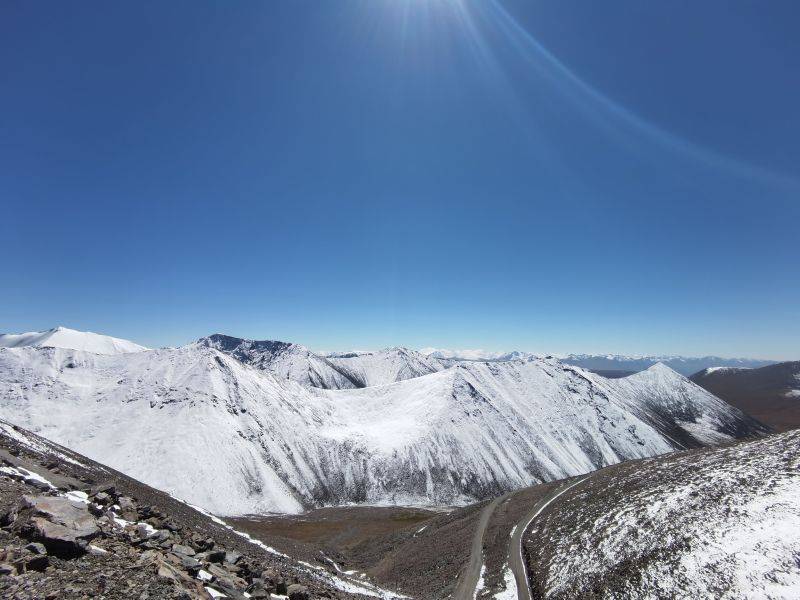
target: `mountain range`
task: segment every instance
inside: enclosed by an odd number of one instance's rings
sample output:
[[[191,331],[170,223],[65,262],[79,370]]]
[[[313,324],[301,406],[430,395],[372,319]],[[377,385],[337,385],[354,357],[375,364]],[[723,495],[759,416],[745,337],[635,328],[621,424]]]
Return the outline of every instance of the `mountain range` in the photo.
[[[527,358],[500,362],[450,361],[403,349],[323,357],[294,344],[240,340],[214,335],[183,347],[110,354],[63,348],[32,346],[0,349],[0,406],[6,419],[218,514],[297,512],[312,506],[353,503],[438,505],[470,502],[523,486],[584,473],[619,461],[656,455],[676,449],[719,444],[738,437],[763,435],[767,428],[662,364],[615,381],[551,358]]]
[[[612,376],[617,376],[644,370],[658,363],[664,364],[684,375],[688,376],[707,368],[721,367],[754,368],[775,364],[776,361],[747,358],[725,358],[717,356],[689,357],[674,355],[637,355],[633,356],[614,354],[569,354],[557,357],[563,362],[598,372],[603,372]],[[500,352],[488,352],[481,350],[450,350],[426,348],[419,351],[429,357],[454,361],[504,361],[528,358],[542,355],[522,351]]]

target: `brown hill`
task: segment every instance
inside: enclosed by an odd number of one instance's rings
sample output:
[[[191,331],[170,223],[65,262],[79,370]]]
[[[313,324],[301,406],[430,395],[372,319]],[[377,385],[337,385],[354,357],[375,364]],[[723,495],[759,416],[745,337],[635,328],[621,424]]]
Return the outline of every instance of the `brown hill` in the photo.
[[[784,431],[800,427],[800,361],[780,363],[753,369],[726,368],[706,369],[692,375],[690,379],[710,392],[778,431]]]

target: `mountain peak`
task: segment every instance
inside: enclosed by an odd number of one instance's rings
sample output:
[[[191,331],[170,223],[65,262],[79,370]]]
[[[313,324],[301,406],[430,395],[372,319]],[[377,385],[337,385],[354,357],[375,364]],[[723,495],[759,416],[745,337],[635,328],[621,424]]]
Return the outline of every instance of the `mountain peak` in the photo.
[[[99,354],[110,355],[144,351],[149,349],[128,340],[86,331],[80,331],[60,326],[45,331],[14,334],[0,334],[0,347],[16,348],[25,347],[47,347],[76,350]]]

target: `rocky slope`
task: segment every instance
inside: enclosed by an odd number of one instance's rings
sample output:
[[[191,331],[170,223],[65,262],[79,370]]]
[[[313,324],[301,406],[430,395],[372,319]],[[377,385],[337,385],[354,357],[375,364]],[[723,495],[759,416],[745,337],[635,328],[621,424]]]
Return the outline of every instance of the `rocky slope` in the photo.
[[[753,369],[725,368],[709,368],[692,375],[690,379],[707,390],[779,431],[783,431],[800,427],[800,361],[780,363]]]
[[[49,348],[0,349],[0,406],[7,419],[112,466],[137,479],[222,515],[271,511],[294,512],[313,506],[355,502],[419,504],[464,503],[539,482],[582,473],[616,462],[763,433],[765,428],[663,365],[624,379],[610,380],[551,359],[489,363],[463,363],[449,369],[395,383],[361,389],[321,390],[279,379],[201,344],[115,356]]]
[[[32,332],[17,334],[0,334],[0,348],[5,347],[15,348],[24,347],[46,347],[70,349],[108,355],[143,351],[148,349],[131,341],[90,332],[77,331],[63,327],[56,328],[41,332]]]
[[[133,598],[211,599],[216,597],[305,600],[312,598],[364,599],[368,597],[390,599],[396,596],[365,581],[327,570],[322,563],[298,562],[230,527],[223,521],[35,435],[0,420],[0,596],[7,598],[82,598],[96,597],[119,600]]]

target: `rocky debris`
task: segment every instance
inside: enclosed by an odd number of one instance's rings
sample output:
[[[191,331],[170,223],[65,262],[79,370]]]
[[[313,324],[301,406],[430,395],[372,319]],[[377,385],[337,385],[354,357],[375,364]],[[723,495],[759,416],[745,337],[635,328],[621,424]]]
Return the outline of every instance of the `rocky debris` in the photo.
[[[195,550],[191,547],[180,544],[172,544],[172,552],[177,553],[187,556],[193,556],[196,554]]]
[[[25,495],[15,512],[3,519],[10,522],[15,530],[24,538],[33,540],[45,548],[47,552],[63,558],[70,558],[85,553],[88,542],[99,534],[100,529],[95,519],[89,512],[86,506],[63,497]]]
[[[130,521],[136,521],[138,517],[136,502],[131,498],[126,496],[122,496],[117,501],[120,508],[120,516],[124,519]]]
[[[0,519],[0,596],[12,598],[87,598],[97,596],[115,598],[173,598],[177,600],[205,600],[222,594],[234,600],[249,598],[272,600],[274,594],[297,600],[332,596],[311,596],[307,586],[288,582],[289,578],[278,568],[253,564],[237,550],[223,548],[207,535],[188,530],[156,507],[138,504],[135,498],[117,493],[114,485],[106,484],[65,492],[47,483],[46,493],[36,493],[43,490],[42,478],[12,477],[33,490],[20,495],[19,500]],[[109,568],[90,580],[83,576],[87,559],[116,563],[122,560],[128,567]],[[136,591],[140,585],[150,591]]]
[[[293,584],[288,587],[288,592],[287,592],[289,600],[309,600],[310,598],[307,588],[305,586],[298,584]]]
[[[34,542],[26,545],[25,549],[29,550],[35,554],[46,555],[47,551],[43,544]]]
[[[287,595],[287,583],[281,572],[274,568],[268,568],[261,573],[260,580],[266,589],[274,589],[276,594],[283,595]]]
[[[250,541],[217,519],[148,486],[0,419],[0,598],[25,599],[180,600],[208,599],[217,597],[269,599],[288,598],[288,586],[301,584],[312,599],[350,600],[364,596],[346,591],[331,571],[329,575]],[[69,543],[66,547],[52,542],[56,539]]]

